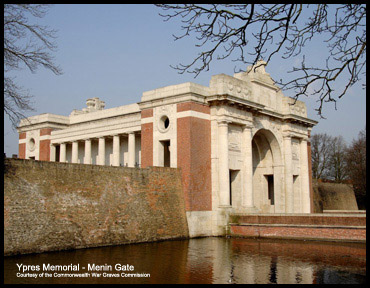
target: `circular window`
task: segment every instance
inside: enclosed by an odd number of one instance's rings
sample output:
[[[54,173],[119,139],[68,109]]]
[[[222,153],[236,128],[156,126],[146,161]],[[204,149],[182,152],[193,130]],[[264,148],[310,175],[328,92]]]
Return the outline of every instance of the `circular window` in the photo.
[[[169,119],[166,117],[164,121],[164,127],[166,130],[169,126]]]
[[[31,150],[31,151],[35,149],[35,142],[34,138],[32,138],[30,139],[28,145],[29,143],[29,150]]]
[[[170,124],[170,120],[169,120],[168,116],[164,115],[160,118],[159,125],[159,130],[162,132],[166,132],[169,128]]]

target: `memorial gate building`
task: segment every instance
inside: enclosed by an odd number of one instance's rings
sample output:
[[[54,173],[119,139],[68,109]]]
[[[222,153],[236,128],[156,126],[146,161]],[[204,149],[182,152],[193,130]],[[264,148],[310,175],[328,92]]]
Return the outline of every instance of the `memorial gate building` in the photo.
[[[156,166],[181,168],[183,189],[190,232],[192,236],[209,235],[218,235],[229,212],[251,213],[310,213],[312,205],[309,134],[312,128],[317,122],[307,118],[306,104],[283,95],[265,69],[265,62],[259,61],[255,68],[248,67],[247,72],[237,73],[232,76],[221,74],[212,76],[209,87],[188,82],[144,92],[139,103],[104,110],[105,103],[98,98],[87,99],[87,108],[75,110],[68,116],[57,115],[48,113],[30,117],[21,121],[18,128],[19,136],[19,158],[84,164],[138,167]]]

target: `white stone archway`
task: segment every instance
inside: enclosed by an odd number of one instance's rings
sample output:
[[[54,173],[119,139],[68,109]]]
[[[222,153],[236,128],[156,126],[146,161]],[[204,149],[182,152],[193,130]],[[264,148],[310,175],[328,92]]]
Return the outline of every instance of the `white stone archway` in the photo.
[[[253,183],[254,206],[262,213],[273,213],[282,212],[284,205],[282,189],[282,184],[284,168],[283,163],[281,149],[278,141],[273,132],[266,129],[259,129],[254,135],[252,141],[252,147]]]

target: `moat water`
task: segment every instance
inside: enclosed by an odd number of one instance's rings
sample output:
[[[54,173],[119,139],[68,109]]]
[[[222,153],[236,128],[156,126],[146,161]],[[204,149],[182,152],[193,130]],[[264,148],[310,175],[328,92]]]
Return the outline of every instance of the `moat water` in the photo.
[[[274,283],[281,284],[285,283],[332,284],[366,284],[366,245],[358,243],[343,243],[304,241],[263,240],[250,239],[209,237],[205,238],[147,243],[46,253],[4,257],[4,284],[14,283],[23,284],[61,283],[65,284],[74,283],[110,283],[114,284],[151,283],[196,283],[205,284],[228,283],[247,284],[251,283],[264,284]],[[65,270],[69,267],[78,267],[79,271],[51,271],[49,267],[58,268],[52,265],[65,265]],[[17,264],[31,268],[27,265],[39,266],[39,271],[19,271]],[[94,264],[103,265],[104,271],[88,271]],[[69,277],[76,273],[81,277]],[[48,267],[49,271],[44,271],[44,266]],[[52,276],[47,278],[45,272]],[[26,277],[34,275],[38,278]],[[125,269],[133,271],[121,271]]]

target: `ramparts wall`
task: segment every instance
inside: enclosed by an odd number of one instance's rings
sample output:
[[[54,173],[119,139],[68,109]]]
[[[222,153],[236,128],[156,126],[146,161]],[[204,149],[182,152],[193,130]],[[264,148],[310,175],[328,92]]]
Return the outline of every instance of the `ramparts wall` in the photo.
[[[81,248],[184,238],[189,237],[181,179],[180,169],[152,167],[144,169],[73,164],[14,159],[4,159],[4,254],[8,255]]]

